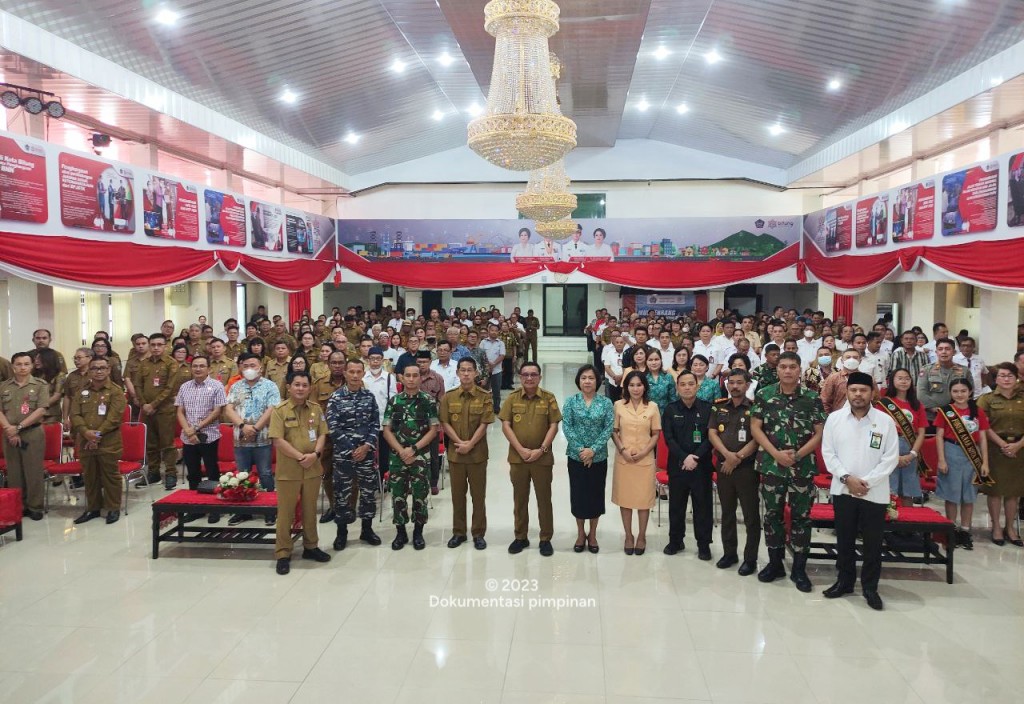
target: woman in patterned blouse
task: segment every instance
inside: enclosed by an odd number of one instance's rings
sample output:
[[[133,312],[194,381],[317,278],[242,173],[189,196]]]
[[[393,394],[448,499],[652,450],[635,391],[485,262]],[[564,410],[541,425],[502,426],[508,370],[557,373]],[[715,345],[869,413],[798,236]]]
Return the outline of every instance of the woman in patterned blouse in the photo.
[[[695,376],[698,382],[698,387],[697,398],[708,402],[712,402],[718,398],[720,387],[717,379],[708,377],[709,362],[707,358],[700,354],[696,354],[691,358],[690,365],[690,370]]]
[[[649,399],[659,407],[659,413],[663,414],[668,404],[676,400],[675,384],[672,376],[663,370],[663,360],[659,350],[653,349],[648,352],[647,361],[647,379],[649,386]]]

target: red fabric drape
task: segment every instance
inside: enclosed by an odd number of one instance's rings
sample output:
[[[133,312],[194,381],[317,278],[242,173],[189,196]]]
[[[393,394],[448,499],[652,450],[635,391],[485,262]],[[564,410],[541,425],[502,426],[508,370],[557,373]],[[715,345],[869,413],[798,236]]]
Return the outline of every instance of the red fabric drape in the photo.
[[[695,313],[698,320],[705,321],[709,320],[708,313],[708,294],[705,292],[698,292],[695,296],[696,300],[695,309]]]
[[[288,297],[289,319],[290,323],[292,324],[300,320],[304,311],[312,312],[311,301],[311,292],[309,288],[301,291],[290,293]]]
[[[944,247],[925,247],[921,257],[926,261],[956,276],[976,284],[1011,289],[1024,289],[1024,238],[1010,240],[974,242]]]
[[[899,252],[895,251],[863,256],[853,255],[844,255],[833,257],[825,257],[811,240],[805,240],[804,262],[808,270],[822,282],[833,288],[843,291],[856,292],[869,288],[888,277],[901,266]]]
[[[848,323],[853,320],[853,311],[854,299],[852,295],[837,294],[833,295],[833,304],[832,319],[835,320],[842,318]]]
[[[325,282],[336,268],[335,261],[294,259],[290,260],[274,260],[262,259],[248,255],[242,255],[240,265],[242,269],[258,280],[272,287],[285,291],[302,291]]]
[[[363,276],[380,282],[421,289],[453,288],[460,289],[477,288],[511,282],[534,274],[544,270],[544,265],[535,263],[440,263],[422,262],[376,263],[370,262],[343,247],[338,247],[338,254],[341,265]]]

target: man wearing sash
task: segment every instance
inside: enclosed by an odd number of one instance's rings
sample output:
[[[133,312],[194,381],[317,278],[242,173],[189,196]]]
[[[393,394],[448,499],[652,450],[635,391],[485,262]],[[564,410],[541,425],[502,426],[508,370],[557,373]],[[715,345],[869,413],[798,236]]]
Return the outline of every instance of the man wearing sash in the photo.
[[[823,595],[830,599],[852,593],[856,578],[856,539],[859,533],[862,537],[863,565],[861,575],[863,596],[872,609],[883,610],[883,603],[877,591],[881,567],[882,542],[889,499],[889,475],[896,466],[899,456],[897,430],[893,419],[884,412],[872,407],[873,383],[870,375],[854,371],[847,378],[847,405],[830,414],[825,423],[822,441],[822,453],[826,466],[833,476],[830,492],[834,506],[838,556],[838,579]]]

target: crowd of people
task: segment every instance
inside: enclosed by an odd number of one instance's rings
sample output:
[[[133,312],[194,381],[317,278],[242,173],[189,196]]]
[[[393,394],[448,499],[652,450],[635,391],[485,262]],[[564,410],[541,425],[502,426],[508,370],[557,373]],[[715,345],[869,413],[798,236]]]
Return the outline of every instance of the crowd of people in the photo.
[[[347,549],[349,526],[360,520],[360,542],[382,544],[371,523],[384,492],[390,492],[396,533],[390,547],[423,549],[430,495],[438,492],[442,437],[451,475],[454,549],[472,538],[475,549],[486,549],[487,427],[497,420],[507,441],[514,517],[513,555],[529,547],[531,492],[537,503],[540,554],[553,554],[552,446],[560,427],[566,439],[571,511],[578,529],[573,551],[599,553],[597,526],[605,508],[609,453],[613,454],[611,502],[620,508],[626,555],[645,555],[650,511],[657,501],[656,454],[668,469],[669,538],[662,552],[672,556],[684,550],[689,505],[698,559],[711,560],[713,492],[717,490],[722,510],[720,567],[770,582],[785,576],[785,546],[794,551],[789,577],[802,592],[813,589],[806,571],[818,461],[832,474],[840,577],[824,595],[836,598],[854,589],[854,539],[863,541],[862,587],[869,606],[883,608],[877,589],[886,511],[894,494],[904,503],[922,502],[923,442],[934,434],[938,457],[936,494],[957,526],[957,546],[972,549],[972,513],[979,488],[987,495],[993,544],[1024,546],[1015,524],[1024,487],[1024,390],[1024,353],[993,367],[984,363],[966,330],[951,339],[945,324],[897,332],[885,316],[868,329],[809,310],[781,309],[742,317],[720,308],[712,319],[598,310],[584,332],[594,359],[574,374],[578,392],[561,402],[542,387],[536,340],[540,324],[533,311],[463,310],[346,310],[287,322],[260,307],[244,325],[228,319],[217,334],[203,316],[182,331],[166,320],[157,333],[134,335],[123,363],[106,332],[75,351],[70,373],[46,330],[35,331],[32,350],[0,361],[0,414],[9,485],[22,489],[26,517],[43,518],[42,424],[61,422],[74,441],[86,490],[87,509],[74,522],[118,521],[123,487],[118,470],[121,422],[128,417],[147,426],[147,475],[140,484],[178,487],[178,449],[189,489],[220,477],[217,448],[222,432],[232,432],[236,469],[257,475],[262,489],[278,492],[275,553],[278,573],[289,572],[295,511],[302,513],[304,558],[326,563],[331,556],[318,547],[317,523],[336,523],[335,551]],[[739,555],[737,509],[742,511],[747,538]],[[757,572],[762,529],[760,502],[768,563]],[[330,508],[316,516],[320,490],[332,498]],[[253,519],[245,514],[231,517],[232,526]],[[467,494],[474,506],[467,526]]]

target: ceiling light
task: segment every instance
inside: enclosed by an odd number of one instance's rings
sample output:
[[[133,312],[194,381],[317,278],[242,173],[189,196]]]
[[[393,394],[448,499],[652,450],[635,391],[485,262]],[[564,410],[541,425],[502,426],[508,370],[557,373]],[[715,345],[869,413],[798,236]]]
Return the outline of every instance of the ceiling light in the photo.
[[[689,106],[685,103],[680,103],[676,108],[677,113],[681,115],[687,114],[690,110]]]
[[[436,121],[441,121],[444,117],[444,112],[438,109],[434,111],[432,115],[432,119]]]
[[[910,127],[909,123],[902,120],[898,120],[890,126],[889,132],[889,136],[895,135],[906,130]]]
[[[390,68],[393,72],[400,74],[403,73],[407,66],[405,62],[400,59],[396,58],[391,65]]]
[[[30,96],[23,99],[21,104],[28,113],[35,115],[39,114],[44,110],[44,105],[41,99],[35,96]]]
[[[1003,76],[997,76],[990,79],[990,83],[992,87],[1000,86],[1004,81]]]
[[[20,95],[14,91],[9,89],[4,91],[0,95],[0,102],[6,109],[13,109],[19,107],[21,103]]]
[[[286,87],[281,94],[280,99],[284,102],[288,104],[295,104],[298,99],[298,95]]]
[[[839,91],[842,87],[842,82],[839,78],[835,78],[830,80],[827,87],[830,92],[834,92]]]
[[[158,23],[167,26],[172,26],[176,24],[180,18],[180,14],[168,8],[163,8],[156,14],[155,18]]]
[[[59,100],[53,100],[45,104],[45,109],[49,117],[56,119],[60,119],[64,117],[67,111]]]
[[[353,132],[349,132],[344,138],[344,141],[351,145],[355,145],[359,141],[360,137]]]
[[[784,127],[779,123],[774,123],[768,127],[768,132],[773,136],[778,136],[782,134],[786,131]]]
[[[470,116],[476,117],[482,114],[483,110],[479,104],[475,102],[468,107],[467,111]]]
[[[641,99],[641,100],[636,106],[637,109],[642,112],[646,112],[649,109],[650,105],[645,99]]]
[[[722,61],[723,59],[722,55],[715,49],[713,49],[704,55],[705,60],[709,65],[713,65],[718,63]]]
[[[444,67],[447,67],[454,63],[454,58],[447,52],[443,52],[437,59],[440,64]]]
[[[654,57],[659,60],[663,60],[673,53],[669,49],[664,46],[659,46],[653,53]]]

